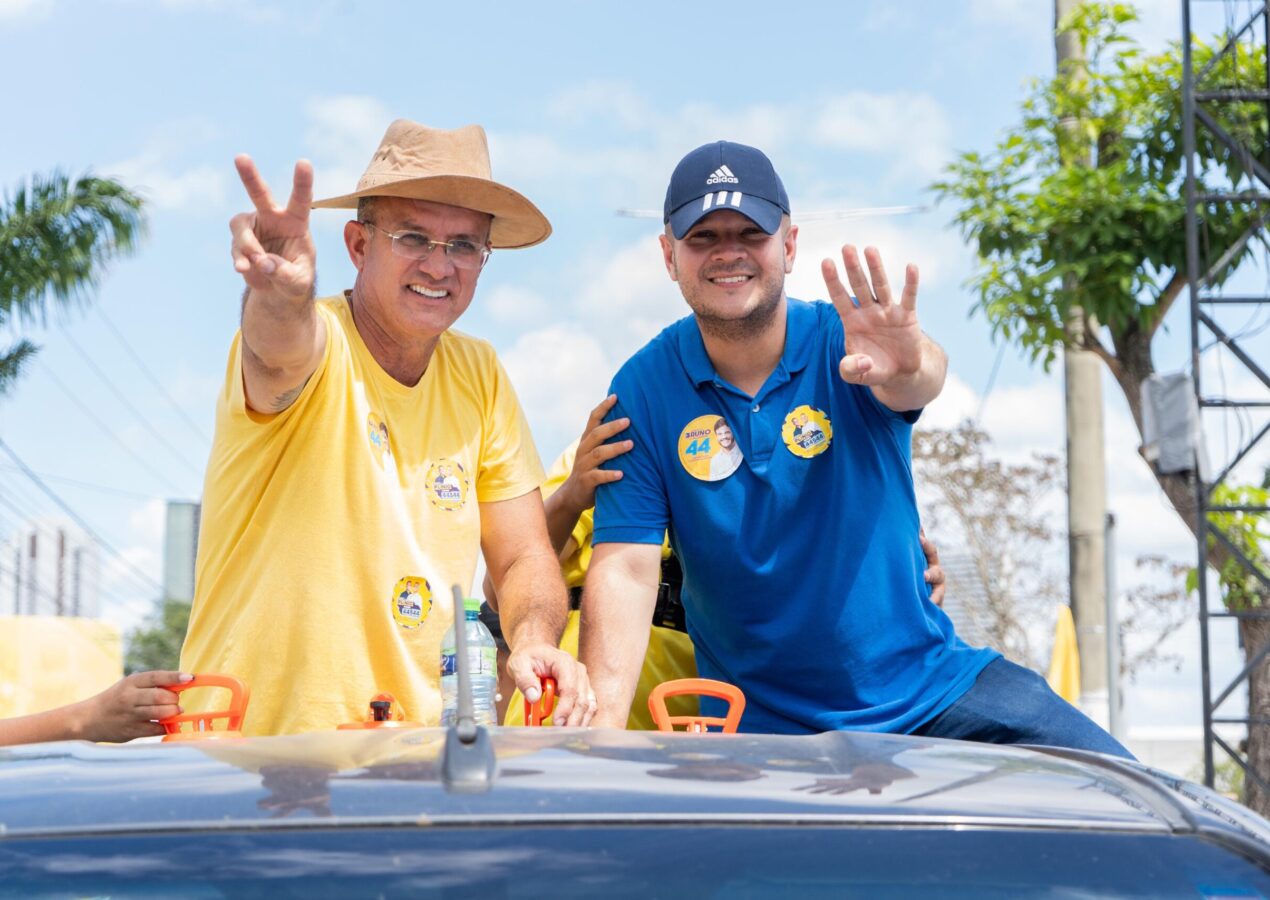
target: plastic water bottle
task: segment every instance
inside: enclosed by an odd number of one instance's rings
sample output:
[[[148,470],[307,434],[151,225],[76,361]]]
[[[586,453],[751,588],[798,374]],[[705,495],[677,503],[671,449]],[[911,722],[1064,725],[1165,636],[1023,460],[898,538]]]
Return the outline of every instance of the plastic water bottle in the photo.
[[[467,597],[464,602],[466,637],[474,718],[478,725],[496,725],[497,659],[497,646],[491,633],[479,618],[480,600]],[[455,630],[452,624],[444,634],[441,646],[441,675],[442,707],[441,724],[446,727],[454,725],[457,719],[458,672],[456,665],[457,647]]]

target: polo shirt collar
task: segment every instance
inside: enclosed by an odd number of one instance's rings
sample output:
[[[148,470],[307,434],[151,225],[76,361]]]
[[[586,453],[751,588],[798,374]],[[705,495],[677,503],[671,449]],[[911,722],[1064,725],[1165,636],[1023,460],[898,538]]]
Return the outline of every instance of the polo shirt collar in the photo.
[[[785,345],[779,367],[791,374],[802,371],[811,361],[814,350],[817,319],[816,306],[791,298],[787,298],[787,328]],[[716,372],[704,346],[704,342],[694,314],[678,322],[677,340],[680,356],[689,377],[697,387],[715,380]]]

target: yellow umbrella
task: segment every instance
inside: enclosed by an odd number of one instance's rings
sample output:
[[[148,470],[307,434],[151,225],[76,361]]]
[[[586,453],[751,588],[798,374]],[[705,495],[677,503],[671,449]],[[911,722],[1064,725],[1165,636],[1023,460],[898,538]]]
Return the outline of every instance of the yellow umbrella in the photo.
[[[1070,606],[1060,605],[1057,618],[1055,638],[1047,680],[1052,689],[1070,703],[1076,704],[1080,691],[1080,663],[1075,625]]]

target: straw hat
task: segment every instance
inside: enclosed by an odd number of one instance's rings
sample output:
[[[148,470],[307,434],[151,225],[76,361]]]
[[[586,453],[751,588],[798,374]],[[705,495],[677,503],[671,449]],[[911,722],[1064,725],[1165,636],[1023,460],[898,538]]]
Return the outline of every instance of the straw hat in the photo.
[[[551,225],[534,204],[517,192],[492,180],[486,136],[481,126],[471,125],[453,130],[434,129],[400,118],[390,125],[371,161],[359,181],[355,192],[314,202],[316,208],[355,208],[362,197],[380,196],[427,200],[488,213],[493,216],[490,240],[494,248],[515,248],[531,246],[544,240],[551,234]]]

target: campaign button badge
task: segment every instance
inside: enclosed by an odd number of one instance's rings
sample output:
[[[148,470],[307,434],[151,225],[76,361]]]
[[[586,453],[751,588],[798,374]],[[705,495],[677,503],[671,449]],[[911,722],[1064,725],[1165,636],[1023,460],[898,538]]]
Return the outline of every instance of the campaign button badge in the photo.
[[[678,457],[685,470],[696,479],[710,482],[722,480],[733,474],[741,464],[743,457],[731,427],[723,417],[716,414],[695,417],[682,429],[678,444]]]
[[[830,445],[833,434],[830,420],[822,411],[808,405],[796,406],[786,417],[782,427],[782,440],[791,453],[801,458],[810,459],[824,452]]]
[[[433,605],[432,594],[428,581],[420,576],[407,576],[398,580],[394,586],[391,599],[391,610],[394,621],[405,629],[417,628],[427,617]]]
[[[470,486],[468,476],[461,464],[451,459],[441,459],[430,467],[425,476],[428,498],[433,506],[446,511],[458,510],[463,506]]]

